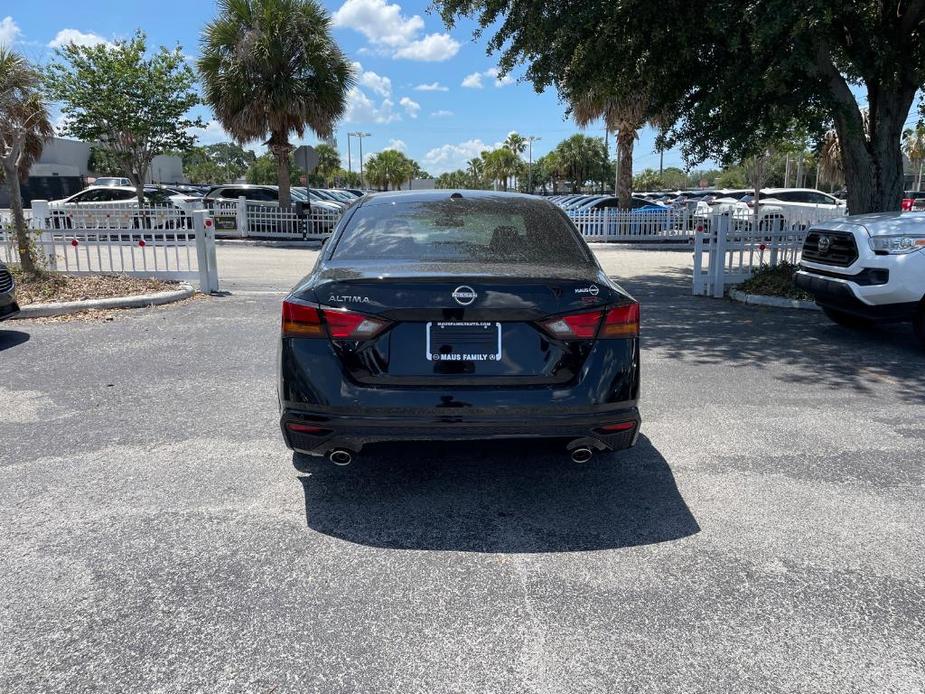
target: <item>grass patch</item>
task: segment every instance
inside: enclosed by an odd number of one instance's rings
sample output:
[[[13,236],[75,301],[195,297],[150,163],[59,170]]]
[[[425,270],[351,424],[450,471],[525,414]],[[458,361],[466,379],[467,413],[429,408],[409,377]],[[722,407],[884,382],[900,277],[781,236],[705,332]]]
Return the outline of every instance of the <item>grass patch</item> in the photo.
[[[39,275],[26,275],[18,268],[10,267],[15,280],[17,300],[21,306],[38,303],[63,302],[129,296],[172,290],[177,288],[177,283],[156,279],[132,277],[124,275],[71,275],[54,272],[46,272]]]
[[[783,262],[774,267],[763,265],[747,280],[735,288],[748,294],[779,297],[790,299],[813,301],[813,296],[794,285],[794,275],[798,269],[798,265],[787,262]]]

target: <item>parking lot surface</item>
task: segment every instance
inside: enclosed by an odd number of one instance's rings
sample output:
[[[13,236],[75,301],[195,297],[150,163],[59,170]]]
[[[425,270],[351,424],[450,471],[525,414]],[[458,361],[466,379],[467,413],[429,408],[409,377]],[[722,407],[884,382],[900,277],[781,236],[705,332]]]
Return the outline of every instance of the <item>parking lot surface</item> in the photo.
[[[637,448],[578,466],[550,444],[423,445],[370,447],[355,465],[339,470],[320,460],[296,469],[278,431],[274,363],[281,297],[315,260],[312,251],[225,244],[218,249],[222,283],[229,294],[177,306],[118,313],[112,321],[4,323],[0,331],[0,691],[523,692],[925,692],[925,357],[905,326],[861,334],[830,325],[820,313],[758,308],[690,296],[690,253],[596,248],[601,263],[643,303],[643,434]]]

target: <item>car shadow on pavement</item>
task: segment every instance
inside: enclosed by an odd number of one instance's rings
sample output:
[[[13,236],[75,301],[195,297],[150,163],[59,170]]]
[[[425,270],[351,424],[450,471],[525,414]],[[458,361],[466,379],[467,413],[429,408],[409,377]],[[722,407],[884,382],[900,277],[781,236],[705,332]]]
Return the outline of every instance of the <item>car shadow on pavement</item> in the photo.
[[[315,531],[360,544],[385,548],[510,553],[562,552],[621,548],[674,540],[695,534],[701,529],[681,496],[668,463],[646,437],[641,436],[635,449],[597,456],[585,465],[573,464],[559,446],[545,442],[510,442],[437,444],[423,443],[387,444],[366,447],[358,461],[346,468],[338,468],[325,459],[294,455],[294,464],[302,473],[307,526]]]
[[[17,346],[26,342],[30,339],[30,335],[24,332],[13,330],[6,330],[0,327],[0,352]]]
[[[753,366],[770,369],[778,380],[796,386],[819,385],[835,389],[847,388],[859,393],[873,393],[878,385],[895,384],[898,399],[910,403],[925,403],[925,379],[921,375],[925,362],[925,351],[918,344],[908,323],[877,326],[867,330],[853,330],[834,324],[822,312],[749,306],[724,299],[691,296],[691,271],[683,270],[672,273],[632,277],[621,282],[641,303],[642,349],[658,349],[660,356],[702,365]]]

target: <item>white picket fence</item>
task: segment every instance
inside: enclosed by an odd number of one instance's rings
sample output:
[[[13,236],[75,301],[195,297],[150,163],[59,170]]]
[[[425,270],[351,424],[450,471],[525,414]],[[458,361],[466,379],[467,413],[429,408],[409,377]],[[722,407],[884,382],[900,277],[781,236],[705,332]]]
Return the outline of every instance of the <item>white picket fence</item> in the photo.
[[[325,208],[303,206],[283,207],[253,203],[242,197],[233,202],[221,201],[214,203],[212,212],[216,227],[216,233],[221,237],[292,240],[321,240],[330,237],[342,213]]]
[[[68,215],[49,210],[45,201],[33,201],[32,216],[29,222],[33,241],[46,270],[78,274],[121,274],[173,280],[198,280],[201,291],[219,291],[214,225],[211,214],[204,210],[173,210],[168,214],[159,209],[127,209],[99,211],[83,210]],[[10,219],[0,218],[0,261],[19,263],[18,246]]]
[[[752,221],[738,215],[714,214],[705,223],[700,219],[694,239],[693,277],[692,294],[722,298],[728,287],[743,282],[763,265],[773,267],[782,262],[798,263],[801,256],[802,247],[808,230],[816,223],[845,214],[839,211],[820,208],[784,212],[760,220],[756,230]]]
[[[633,241],[643,242],[660,241],[691,241],[695,234],[692,214],[685,208],[658,210],[624,210],[613,208],[583,211],[567,211],[568,215],[588,242]]]

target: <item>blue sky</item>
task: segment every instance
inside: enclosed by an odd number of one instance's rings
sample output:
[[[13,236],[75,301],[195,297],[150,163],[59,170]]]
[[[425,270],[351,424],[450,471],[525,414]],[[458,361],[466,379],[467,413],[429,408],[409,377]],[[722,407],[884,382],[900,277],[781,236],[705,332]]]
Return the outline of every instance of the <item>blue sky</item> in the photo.
[[[337,129],[337,143],[347,167],[347,131],[363,130],[372,134],[364,140],[364,155],[390,147],[399,149],[420,162],[432,175],[464,166],[466,160],[502,141],[511,130],[543,138],[534,144],[534,159],[579,130],[565,118],[565,110],[553,90],[538,95],[530,84],[518,82],[519,72],[502,81],[495,77],[495,61],[485,53],[485,40],[472,41],[472,25],[464,22],[448,32],[438,17],[427,13],[427,3],[407,0],[325,0],[324,4],[335,20],[335,38],[357,67],[358,85],[351,95],[348,113]],[[73,2],[33,0],[27,3],[4,3],[6,10],[0,10],[0,43],[10,44],[38,63],[53,59],[55,45],[68,42],[112,41],[129,36],[139,27],[147,33],[151,45],[180,45],[191,58],[198,56],[200,28],[217,13],[215,4],[207,0],[161,0],[143,3],[120,0]],[[659,158],[654,149],[654,132],[643,131],[636,146],[635,169],[658,168]],[[206,107],[200,113],[209,126],[198,134],[203,144],[229,140]],[[681,164],[678,152],[665,152],[665,166]],[[603,124],[582,131],[590,135],[603,135]],[[356,169],[358,153],[354,140],[353,164]]]

